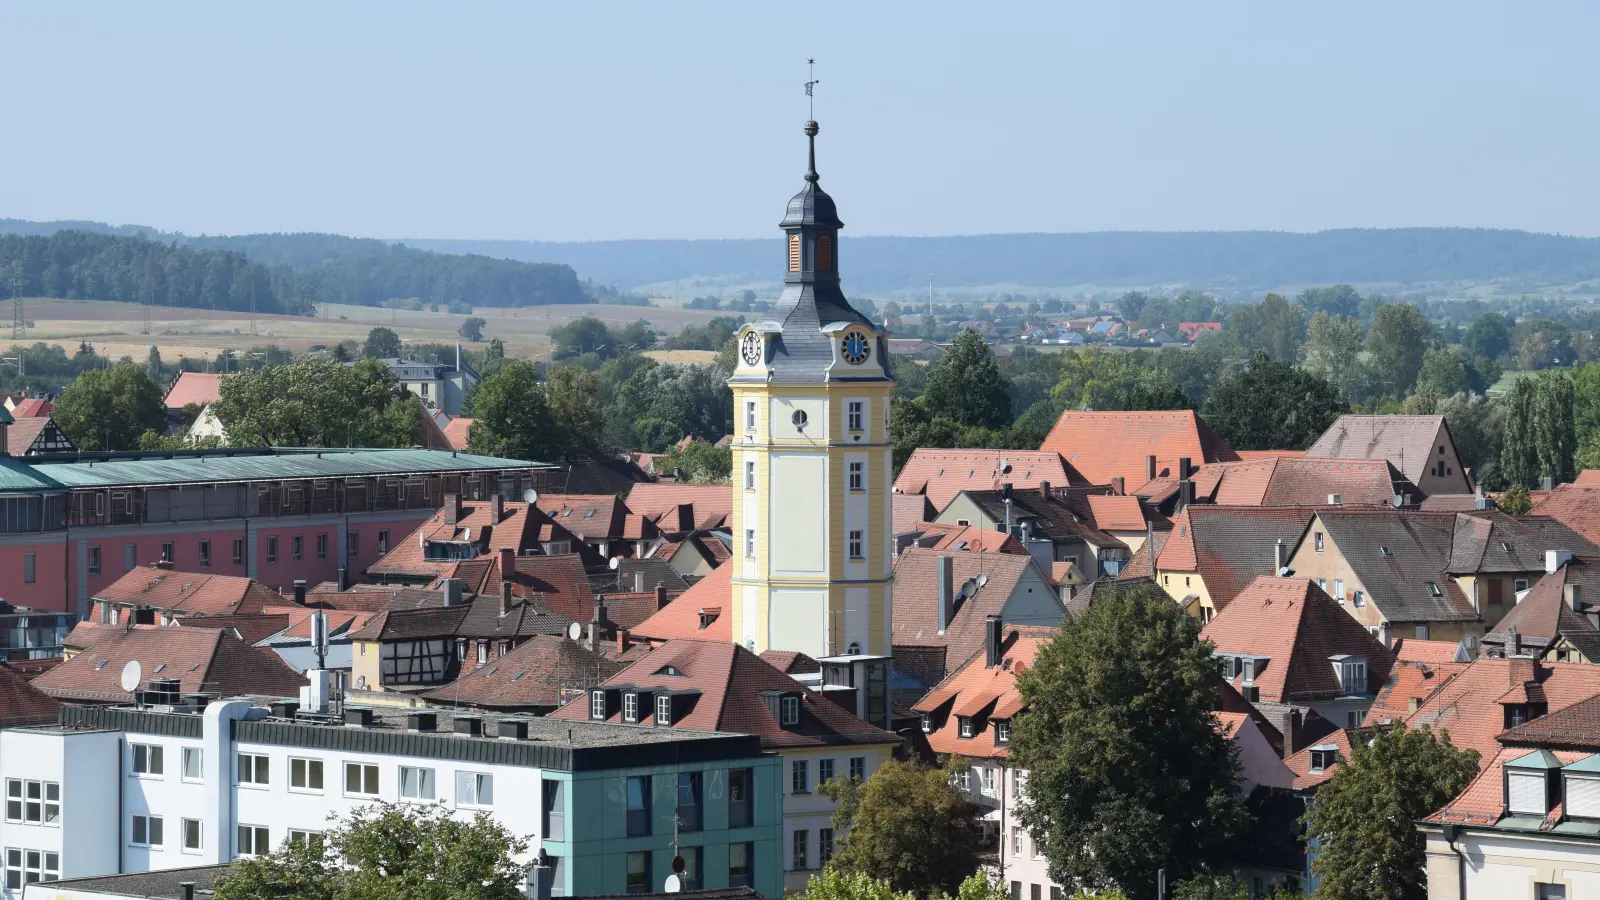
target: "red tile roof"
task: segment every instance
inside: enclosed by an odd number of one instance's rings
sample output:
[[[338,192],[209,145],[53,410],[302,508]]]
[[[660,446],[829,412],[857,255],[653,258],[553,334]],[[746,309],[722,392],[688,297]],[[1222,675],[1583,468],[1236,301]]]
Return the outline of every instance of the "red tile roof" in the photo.
[[[695,529],[706,530],[724,527],[732,512],[733,488],[727,485],[702,485],[671,483],[641,483],[633,486],[627,496],[627,509],[657,523],[664,532],[680,531],[675,520],[679,504],[692,505]]]
[[[717,568],[635,628],[634,633],[637,638],[661,641],[684,638],[726,642],[731,641],[732,565]],[[702,622],[712,610],[716,610],[702,628]]]
[[[520,553],[537,548],[542,530],[546,540],[550,539],[548,520],[536,512],[530,518],[527,503],[518,501],[504,501],[503,518],[498,522],[493,521],[493,505],[491,501],[461,500],[461,515],[455,524],[446,524],[446,511],[442,508],[407,536],[392,544],[389,553],[367,569],[370,575],[442,576],[454,568],[456,560],[425,560],[424,541],[472,540],[481,543],[485,529],[489,530],[487,546],[481,548],[480,555],[493,554],[506,547]],[[570,536],[563,527],[557,540],[568,540]]]
[[[1503,766],[1534,751],[1525,746],[1499,748],[1482,762],[1480,774],[1464,791],[1443,808],[1426,817],[1426,821],[1441,823],[1452,822],[1481,825],[1495,824],[1505,813]],[[1553,755],[1564,766],[1591,756],[1590,750],[1580,751],[1555,751]],[[1555,810],[1562,809],[1559,803]]]
[[[1290,550],[1295,546],[1311,517],[1311,512],[1297,508],[1231,507],[1192,505],[1184,508],[1173,520],[1173,527],[1157,558],[1158,569],[1164,571],[1199,572],[1215,608],[1220,610],[1256,576],[1274,574],[1276,565],[1276,543],[1281,540]]]
[[[949,666],[969,658],[983,645],[986,616],[1000,614],[1014,591],[1030,571],[1040,579],[1034,589],[1049,594],[1039,602],[1059,606],[1060,600],[1029,556],[967,551],[936,551],[913,548],[903,552],[896,562],[892,618],[894,646],[944,646]],[[953,590],[958,590],[970,579],[985,575],[985,584],[955,606],[952,617],[942,635],[939,630],[938,562],[941,557],[952,558]],[[1060,625],[1058,617],[1054,622],[1021,622],[1017,625]]]
[[[191,403],[203,407],[220,399],[220,385],[228,375],[191,372],[182,372],[166,396],[163,405],[169,409],[179,409]]]
[[[1393,663],[1393,654],[1358,622],[1308,579],[1260,576],[1233,598],[1201,632],[1201,637],[1214,643],[1217,653],[1269,657],[1264,669],[1258,667],[1254,682],[1264,703],[1300,703],[1330,699],[1344,694],[1330,657],[1345,654],[1365,659],[1372,684],[1386,678]],[[1243,674],[1236,676],[1236,687],[1242,680]]]
[[[1302,450],[1238,450],[1236,452],[1241,461],[1247,461],[1270,458],[1300,458],[1307,454]]]
[[[1467,667],[1468,663],[1397,661],[1384,685],[1377,694],[1365,717],[1364,724],[1368,726],[1380,726],[1405,719]]]
[[[924,494],[908,494],[896,492],[891,495],[893,511],[892,518],[894,533],[900,534],[912,529],[917,523],[930,520],[936,516],[938,512]]]
[[[937,716],[943,707],[949,706],[949,714],[925,737],[934,752],[980,758],[1007,758],[1010,747],[997,746],[993,727],[974,728],[971,738],[960,738],[958,717],[976,717],[986,727],[991,719],[1008,719],[1023,711],[1024,705],[1016,686],[1016,675],[1033,664],[1037,651],[1060,632],[1054,628],[1006,626],[1002,641],[1002,660],[1000,665],[988,667],[986,649],[972,654],[957,669],[935,686],[912,707],[915,711]]]
[[[134,698],[120,687],[121,673],[128,660],[140,661],[144,678],[178,678],[183,693],[248,694],[293,697],[306,681],[271,650],[248,646],[227,630],[192,627],[165,627],[125,629],[101,627],[92,646],[35,680],[32,685],[58,699],[98,702],[129,702]]]
[[[1239,462],[1208,465],[1194,478],[1197,496],[1210,497],[1216,505],[1247,506],[1329,506],[1329,495],[1338,495],[1343,506],[1390,506],[1396,493],[1406,493],[1414,503],[1421,492],[1386,460],[1352,460],[1272,457]]]
[[[992,530],[969,525],[950,525],[924,521],[915,523],[908,532],[922,532],[922,536],[916,540],[915,546],[936,551],[953,550],[969,550],[979,552],[1000,552],[1026,555],[1026,550],[1018,539],[1013,536]]]
[[[1600,543],[1600,486],[1591,481],[1584,481],[1581,477],[1578,482],[1560,485],[1533,505],[1531,513],[1555,519],[1593,543]]]
[[[760,736],[763,747],[774,748],[901,742],[898,736],[868,724],[801,684],[755,654],[732,642],[672,639],[605,682],[607,686],[665,689],[675,692],[698,692],[690,708],[671,727],[694,730],[735,732]],[[764,695],[771,692],[799,693],[803,700],[799,725],[783,729],[771,714]],[[552,713],[551,718],[585,720],[589,717],[588,705],[575,702]],[[655,727],[654,716],[642,715],[641,727]],[[609,721],[620,722],[620,710]]]
[[[589,622],[595,610],[596,596],[588,580],[581,557],[576,554],[563,554],[554,556],[517,556],[513,579],[513,597],[530,601],[538,608],[581,622]],[[503,577],[499,564],[501,559],[497,555],[483,585],[481,594],[497,602],[500,596]]]
[[[460,451],[466,451],[470,438],[470,430],[475,420],[467,417],[455,417],[443,429],[443,433],[453,449]]]
[[[1418,662],[1439,665],[1460,662],[1467,662],[1459,643],[1448,641],[1433,641],[1410,638],[1406,638],[1395,641],[1393,648],[1398,662]]]
[[[6,439],[7,453],[12,456],[22,456],[28,453],[43,432],[53,428],[52,436],[60,440],[70,440],[55,426],[49,414],[37,416],[14,416],[14,421],[7,429]]]
[[[1102,412],[1065,410],[1040,448],[1061,454],[1070,469],[1092,484],[1110,484],[1113,477],[1122,477],[1129,493],[1148,482],[1147,456],[1156,456],[1157,477],[1177,474],[1177,460],[1188,457],[1194,467],[1209,463],[1238,461],[1237,453],[1197,414],[1191,410],[1143,412]]]
[[[1102,531],[1143,531],[1146,527],[1146,518],[1139,497],[1126,495],[1090,495],[1087,499],[1093,515],[1095,526]]]
[[[1499,749],[1498,737],[1504,732],[1504,702],[1516,702],[1518,695],[1529,692],[1529,681],[1548,705],[1547,715],[1553,715],[1574,704],[1600,693],[1600,666],[1563,663],[1539,663],[1526,659],[1480,658],[1472,662],[1404,720],[1409,729],[1427,725],[1449,734],[1455,746],[1478,750],[1482,767],[1495,758]]]
[[[608,494],[596,495],[574,494],[546,494],[539,497],[538,508],[553,520],[582,539],[624,538],[629,510],[616,496]]]
[[[555,708],[582,694],[590,687],[603,682],[625,668],[625,662],[588,649],[581,643],[557,635],[538,635],[529,638],[514,649],[480,666],[449,684],[423,696],[440,703],[459,704],[497,709],[512,708]]]
[[[277,593],[248,577],[198,573],[144,566],[137,566],[93,595],[93,600],[118,604],[128,604],[196,615],[259,614],[264,607],[285,602]]]
[[[10,727],[55,722],[60,704],[57,700],[42,691],[9,664],[0,664],[0,727]]]
[[[1036,489],[1044,481],[1058,487],[1068,487],[1069,477],[1060,455],[1054,452],[974,449],[948,449],[916,448],[894,482],[894,491],[900,494],[925,495],[936,510],[941,510],[963,490],[998,490],[1003,483],[1009,482],[1017,489]],[[1007,474],[1000,474],[1001,462],[1010,463],[1011,471]]]
[[[44,398],[30,398],[17,403],[10,411],[11,415],[16,419],[48,416],[54,408],[51,400]]]
[[[283,613],[223,615],[176,618],[175,624],[180,627],[196,627],[216,629],[230,629],[247,644],[253,645],[290,627],[291,617]],[[308,618],[311,611],[305,611]]]
[[[1284,760],[1287,766],[1295,776],[1293,784],[1294,790],[1309,790],[1331,778],[1337,770],[1338,764],[1349,760],[1351,755],[1351,731],[1340,729],[1320,739],[1313,741]],[[1335,764],[1315,774],[1311,770],[1311,748],[1325,748],[1330,746],[1336,749]]]
[[[1309,457],[1380,460],[1385,459],[1392,463],[1409,479],[1420,480],[1433,464],[1435,440],[1445,422],[1443,415],[1366,415],[1346,414],[1339,417],[1306,451]]]

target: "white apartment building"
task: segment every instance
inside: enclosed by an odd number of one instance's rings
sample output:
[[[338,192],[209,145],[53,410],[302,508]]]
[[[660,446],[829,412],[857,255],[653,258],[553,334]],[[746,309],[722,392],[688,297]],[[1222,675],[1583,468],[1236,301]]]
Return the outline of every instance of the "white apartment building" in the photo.
[[[222,863],[267,852],[290,840],[317,840],[335,818],[373,801],[441,803],[465,816],[488,811],[508,829],[530,839],[530,856],[544,853],[555,871],[554,893],[571,896],[660,890],[672,866],[675,818],[700,826],[676,833],[696,887],[751,886],[771,897],[782,892],[780,765],[753,736],[512,717],[495,719],[423,709],[348,709],[343,717],[302,715],[288,702],[267,709],[245,700],[222,700],[200,707],[64,707],[57,725],[0,730],[0,775],[8,797],[0,837],[5,863],[4,900],[18,900],[26,883]]]

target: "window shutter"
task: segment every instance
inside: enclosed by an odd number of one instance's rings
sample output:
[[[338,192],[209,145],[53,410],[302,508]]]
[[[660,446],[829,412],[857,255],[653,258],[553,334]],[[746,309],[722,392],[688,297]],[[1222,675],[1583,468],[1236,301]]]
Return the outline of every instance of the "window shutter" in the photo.
[[[1566,777],[1566,813],[1570,816],[1589,818],[1600,818],[1600,777],[1570,775]]]
[[[831,236],[827,234],[820,234],[817,239],[817,260],[816,269],[821,272],[832,271],[832,257]]]
[[[801,247],[800,236],[797,234],[791,234],[789,241],[789,271],[800,271]]]
[[[1508,777],[1508,809],[1512,814],[1544,816],[1549,811],[1546,805],[1546,783],[1544,774],[1509,772]]]

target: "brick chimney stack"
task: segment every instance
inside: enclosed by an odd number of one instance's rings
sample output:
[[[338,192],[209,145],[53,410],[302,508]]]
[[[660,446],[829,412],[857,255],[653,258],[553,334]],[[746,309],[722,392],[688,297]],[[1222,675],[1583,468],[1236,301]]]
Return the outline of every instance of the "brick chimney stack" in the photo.
[[[443,504],[444,520],[445,524],[455,524],[459,523],[462,511],[461,496],[457,493],[449,493],[444,496]]]

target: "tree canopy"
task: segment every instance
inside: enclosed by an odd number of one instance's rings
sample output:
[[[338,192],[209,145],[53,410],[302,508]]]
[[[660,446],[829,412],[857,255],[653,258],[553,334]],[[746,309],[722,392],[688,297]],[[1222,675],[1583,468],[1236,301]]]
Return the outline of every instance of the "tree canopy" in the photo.
[[[1209,395],[1203,409],[1206,420],[1233,447],[1238,450],[1303,449],[1310,446],[1348,407],[1334,386],[1315,374],[1260,353],[1253,359],[1248,367],[1224,379]]]
[[[53,416],[56,423],[80,451],[126,450],[138,448],[140,436],[147,431],[165,432],[166,422],[163,390],[149,375],[145,367],[129,361],[108,368],[81,372],[54,401]]]
[[[465,319],[459,329],[460,336],[469,342],[478,342],[483,340],[483,331],[487,323],[485,319],[476,316],[472,316]]]
[[[825,793],[840,804],[832,820],[836,834],[844,835],[829,868],[852,875],[863,875],[886,882],[893,890],[925,897],[940,893],[953,894],[978,867],[979,830],[975,825],[976,810],[952,784],[950,770],[890,759],[863,783],[853,779],[836,779],[825,786]],[[965,759],[954,759],[950,766],[966,766]]]
[[[975,331],[966,330],[956,337],[947,350],[928,370],[923,397],[927,412],[934,417],[948,419],[962,427],[1007,428],[1012,424],[1008,382],[1002,375],[985,339]]]
[[[362,349],[362,355],[367,358],[380,359],[389,359],[400,358],[403,354],[403,345],[397,333],[388,327],[378,326],[370,329]]]
[[[1212,713],[1219,672],[1209,644],[1199,639],[1200,624],[1153,584],[1104,589],[1087,612],[1064,622],[1060,631],[1016,681],[1028,709],[1013,724],[1011,760],[1029,773],[1018,814],[1019,821],[1042,844],[1051,877],[1069,889],[1097,890],[1117,885],[1137,896],[1153,895],[1156,869],[1164,868],[1173,882],[1204,872],[1226,855],[1230,840],[1243,824],[1236,751],[1217,729]]]
[[[352,365],[306,356],[290,364],[271,366],[252,372],[244,372],[222,381],[215,410],[233,446],[340,447],[409,447],[417,443],[421,428],[419,400],[399,386],[387,367],[375,359],[364,359]]]
[[[1475,750],[1453,748],[1447,735],[1436,735],[1425,726],[1411,731],[1401,725],[1374,733],[1369,740],[1351,740],[1351,755],[1319,789],[1306,815],[1308,837],[1318,841],[1318,852],[1310,867],[1319,880],[1318,895],[1349,900],[1423,900],[1427,895],[1424,840],[1414,824],[1445,805],[1477,777],[1479,755]]]

